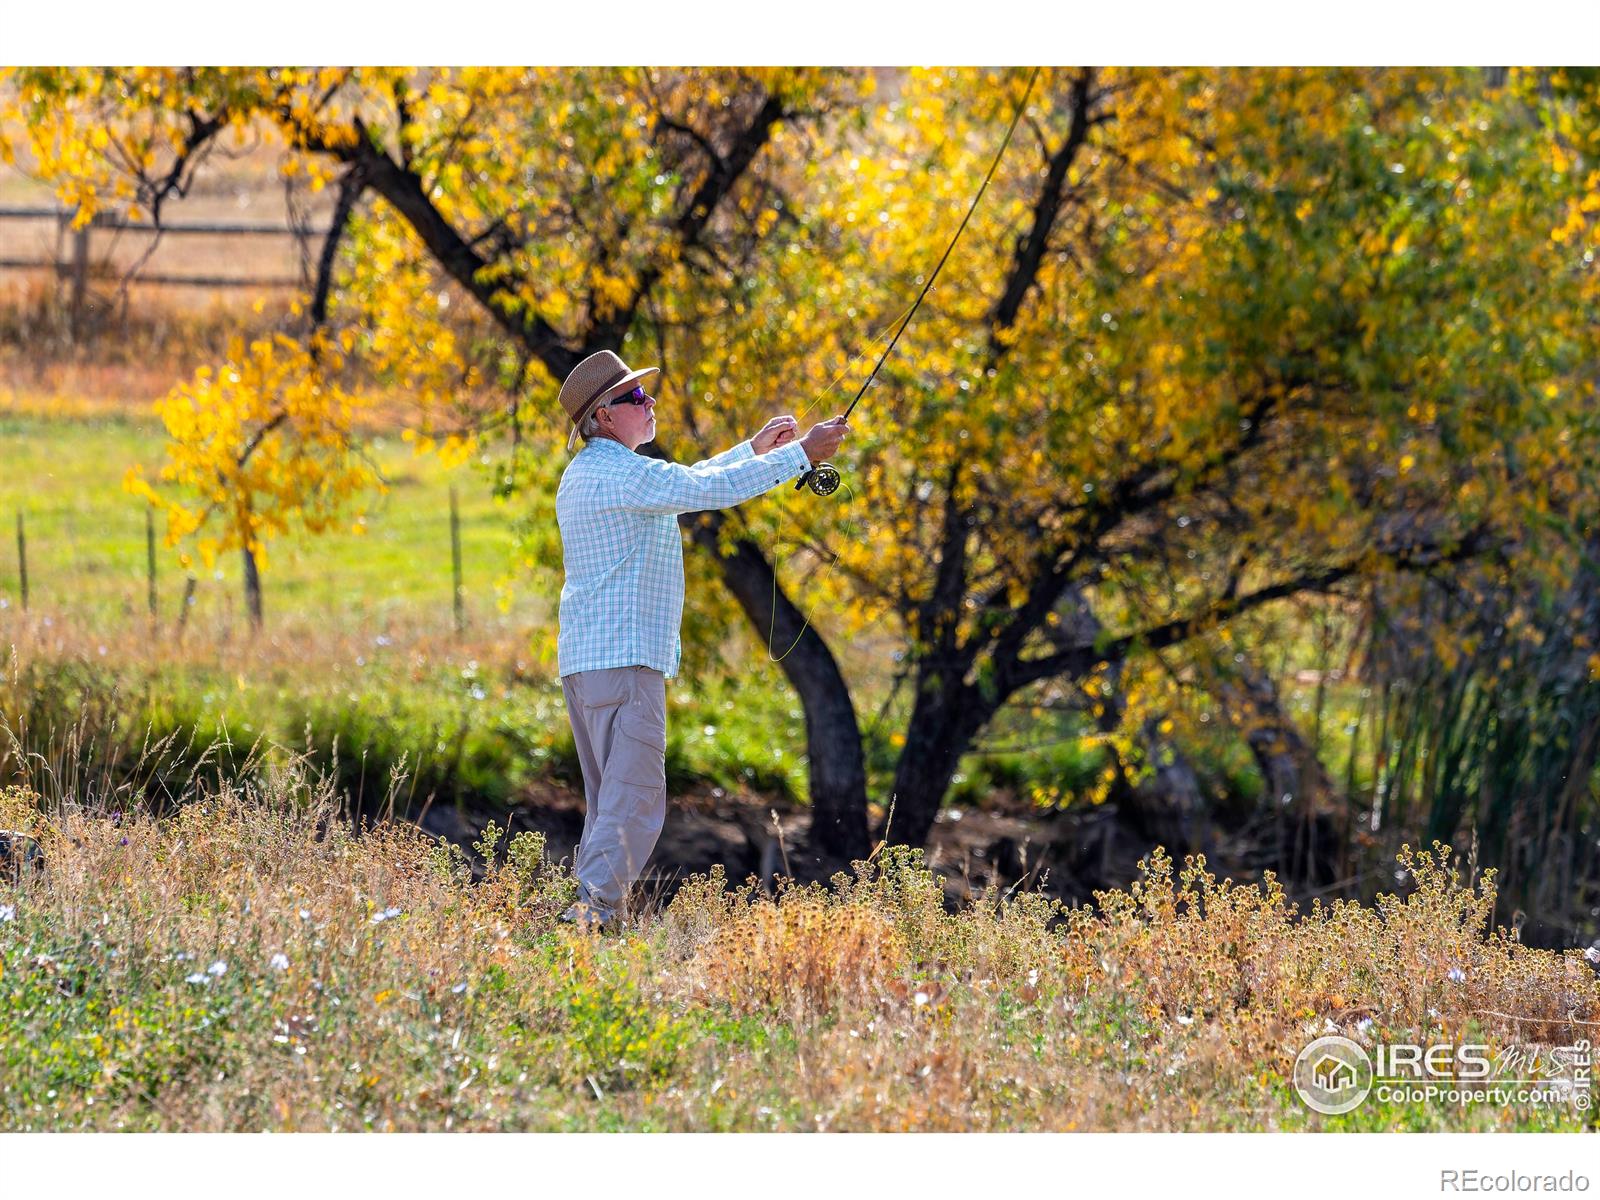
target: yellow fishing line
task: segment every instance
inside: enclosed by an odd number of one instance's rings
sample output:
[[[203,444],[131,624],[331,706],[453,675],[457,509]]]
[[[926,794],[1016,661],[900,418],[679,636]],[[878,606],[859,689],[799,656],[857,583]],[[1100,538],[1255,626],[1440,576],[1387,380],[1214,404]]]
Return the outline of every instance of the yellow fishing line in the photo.
[[[774,656],[773,643],[776,627],[777,575],[777,566],[775,561],[772,573],[772,588],[768,640],[769,661],[779,663],[792,652],[809,629],[812,622],[809,614],[805,616],[802,627],[789,647],[781,654]],[[836,568],[840,558],[839,553],[833,553],[825,568],[821,582],[825,582]],[[847,482],[843,486],[849,494],[847,501],[854,499],[854,491]]]

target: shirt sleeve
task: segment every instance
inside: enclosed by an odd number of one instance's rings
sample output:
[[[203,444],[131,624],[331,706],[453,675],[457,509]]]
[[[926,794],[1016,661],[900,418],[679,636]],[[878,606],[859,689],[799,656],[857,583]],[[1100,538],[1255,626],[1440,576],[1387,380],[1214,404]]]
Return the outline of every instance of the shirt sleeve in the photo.
[[[692,467],[641,456],[623,487],[625,506],[634,511],[659,514],[672,514],[719,509],[742,503],[806,472],[810,462],[799,442],[792,442],[761,456],[752,455],[738,462],[704,463]]]
[[[756,457],[750,441],[746,440],[722,452],[690,465],[689,469],[697,471],[730,464]]]

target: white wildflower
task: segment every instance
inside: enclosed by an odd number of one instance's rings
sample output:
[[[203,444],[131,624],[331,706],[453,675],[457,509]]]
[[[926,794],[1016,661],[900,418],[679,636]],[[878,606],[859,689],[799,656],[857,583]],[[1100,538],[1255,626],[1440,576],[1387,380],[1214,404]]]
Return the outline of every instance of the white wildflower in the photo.
[[[1447,977],[1451,982],[1460,983],[1464,982],[1466,978],[1465,972],[1459,967],[1452,967],[1448,972]]]
[[[220,977],[226,972],[228,965],[225,961],[217,960],[212,963],[207,969],[207,973],[216,977]]]
[[[282,971],[287,970],[290,964],[287,956],[283,952],[279,952],[272,955],[268,964],[271,969]]]
[[[16,909],[14,905],[0,905],[0,922],[14,922],[16,915]]]
[[[194,985],[207,985],[210,981],[210,976],[204,973],[197,972],[186,977],[185,982]]]

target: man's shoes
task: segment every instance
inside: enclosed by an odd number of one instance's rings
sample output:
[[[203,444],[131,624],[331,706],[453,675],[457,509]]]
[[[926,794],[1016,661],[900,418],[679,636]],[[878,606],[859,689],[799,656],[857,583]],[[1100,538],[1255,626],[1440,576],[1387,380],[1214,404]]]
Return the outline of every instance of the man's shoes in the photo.
[[[584,902],[580,901],[561,914],[560,920],[588,931],[596,933],[602,932],[607,928],[608,917],[592,906]]]

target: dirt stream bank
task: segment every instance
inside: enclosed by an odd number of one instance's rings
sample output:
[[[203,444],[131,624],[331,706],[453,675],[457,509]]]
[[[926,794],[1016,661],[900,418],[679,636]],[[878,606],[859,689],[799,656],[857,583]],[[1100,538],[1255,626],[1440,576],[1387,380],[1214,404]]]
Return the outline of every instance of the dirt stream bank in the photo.
[[[1034,887],[1073,903],[1088,902],[1095,889],[1124,885],[1137,875],[1137,860],[1155,846],[1121,820],[1114,804],[1079,812],[1048,813],[1017,806],[1009,809],[947,808],[940,813],[926,848],[927,865],[946,880],[947,901],[955,907],[989,885]],[[731,793],[707,785],[671,798],[662,835],[640,881],[643,896],[669,898],[681,880],[720,864],[732,883],[754,876],[767,888],[783,874],[801,880],[826,879],[849,864],[822,860],[807,849],[810,809],[752,794]],[[529,829],[545,835],[548,858],[570,862],[583,826],[582,794],[549,784],[530,799],[508,810],[434,805],[418,812],[414,820],[429,835],[445,837],[468,851],[491,819],[506,829],[507,838]]]
[[[1073,905],[1091,903],[1096,890],[1124,888],[1138,876],[1138,861],[1153,850],[1159,841],[1113,802],[1079,810],[1044,811],[1001,797],[987,808],[948,807],[940,812],[925,850],[927,866],[945,879],[946,905],[953,911],[988,887],[1034,889]],[[824,881],[850,864],[819,858],[807,849],[810,809],[752,793],[732,793],[706,784],[670,798],[663,833],[640,881],[637,903],[666,903],[683,880],[720,864],[731,884],[755,877],[769,892],[779,877]],[[507,838],[529,829],[545,835],[547,857],[570,864],[583,824],[582,794],[555,783],[542,783],[524,801],[510,808],[430,806],[413,815],[426,833],[447,838],[467,851],[476,872],[482,866],[471,846],[491,819],[506,829]],[[1204,852],[1210,872],[1245,884],[1261,882],[1263,871],[1274,867],[1269,847],[1247,831],[1227,832],[1213,826],[1200,831],[1201,845],[1164,848],[1180,863],[1187,852]],[[1587,943],[1592,935],[1530,915],[1522,925],[1519,938],[1525,945],[1556,950]],[[1306,908],[1313,897],[1326,901],[1355,895],[1356,880],[1320,881],[1313,885],[1285,882],[1289,898]],[[881,813],[873,812],[874,827],[881,823]]]

